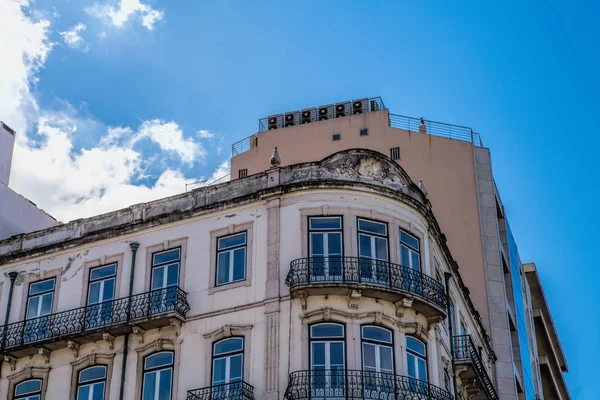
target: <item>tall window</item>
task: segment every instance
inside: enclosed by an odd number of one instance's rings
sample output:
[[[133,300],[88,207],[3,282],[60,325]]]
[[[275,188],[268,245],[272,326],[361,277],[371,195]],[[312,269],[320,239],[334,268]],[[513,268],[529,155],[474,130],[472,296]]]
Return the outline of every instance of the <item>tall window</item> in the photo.
[[[98,326],[102,326],[108,323],[112,320],[112,300],[114,299],[115,291],[116,270],[117,266],[116,263],[91,269],[90,274],[88,288],[88,294],[86,314],[86,326],[90,328],[94,328]]]
[[[104,400],[107,371],[107,366],[91,366],[80,371],[78,376],[77,391],[77,400]]]
[[[364,381],[366,391],[374,391],[374,398],[378,398],[376,394],[382,391],[394,390],[394,377],[393,348],[392,333],[390,330],[375,326],[363,326],[361,330],[363,371],[365,372]],[[370,398],[369,393],[365,393],[365,396]]]
[[[426,347],[423,342],[413,337],[408,336],[406,339],[407,343],[406,347],[407,351],[407,362],[408,376],[423,381],[427,381],[427,368]]]
[[[389,255],[388,246],[388,233],[387,224],[369,220],[358,218],[358,236],[361,278],[363,282],[387,285],[389,281],[389,268],[388,259]]]
[[[334,323],[321,323],[310,326],[310,339],[311,385],[316,397],[325,397],[326,394],[336,397],[343,394],[344,384],[345,356],[345,330],[343,325]]]
[[[401,262],[401,265],[411,268],[415,270],[420,271],[420,252],[419,239],[412,235],[402,230],[400,232]]]
[[[24,339],[24,343],[34,342],[50,336],[50,323],[49,316],[52,312],[52,308],[55,285],[55,279],[54,278],[30,284],[28,293]]]
[[[309,217],[309,237],[310,271],[311,281],[338,281],[342,280],[342,268],[343,244],[342,221],[342,217]]]
[[[220,340],[213,345],[213,358],[212,385],[215,386],[239,382],[243,380],[244,339],[237,337]]]
[[[142,400],[171,400],[172,392],[173,360],[174,356],[173,352],[166,351],[153,354],[146,357],[144,361],[143,383],[142,392]]]
[[[15,386],[14,393],[14,400],[41,400],[42,380],[38,379],[31,379],[20,383]]]
[[[152,263],[152,269],[151,290],[158,290],[179,285],[179,269],[181,257],[181,248],[173,249],[153,254]]]
[[[223,237],[217,239],[217,262],[216,285],[217,286],[245,280],[246,278],[246,263],[247,241],[247,232],[240,233]]]

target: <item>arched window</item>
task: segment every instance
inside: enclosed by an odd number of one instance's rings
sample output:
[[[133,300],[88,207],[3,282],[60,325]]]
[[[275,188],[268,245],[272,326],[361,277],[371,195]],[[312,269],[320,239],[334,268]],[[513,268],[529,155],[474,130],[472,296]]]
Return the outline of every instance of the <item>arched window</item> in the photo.
[[[213,360],[212,365],[212,385],[214,386],[243,381],[244,339],[239,337],[233,337],[224,339],[214,343],[212,356]]]
[[[41,400],[42,383],[42,379],[31,379],[20,383],[15,386],[14,393],[14,400]]]
[[[376,326],[363,326],[361,330],[362,344],[363,366],[364,371],[394,374],[393,355],[393,348],[392,333],[390,330]]]
[[[426,347],[425,343],[411,336],[407,336],[406,340],[408,376],[417,379],[424,381],[427,381],[427,360]]]
[[[77,400],[104,400],[107,372],[107,367],[99,365],[97,366],[92,366],[84,369],[79,372],[77,386]]]
[[[311,377],[313,390],[317,390],[317,394],[323,390],[332,388],[336,389],[344,387],[345,363],[345,330],[344,325],[333,323],[321,323],[310,326],[310,343]]]
[[[171,400],[172,392],[173,360],[174,356],[173,352],[165,351],[146,356],[144,360],[143,387],[142,388],[142,400]]]

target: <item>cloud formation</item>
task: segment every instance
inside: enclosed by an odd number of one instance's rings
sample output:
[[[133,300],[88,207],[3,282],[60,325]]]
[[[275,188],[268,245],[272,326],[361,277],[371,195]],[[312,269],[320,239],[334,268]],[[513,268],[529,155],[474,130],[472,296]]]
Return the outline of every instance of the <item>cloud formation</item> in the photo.
[[[79,33],[86,30],[86,25],[82,23],[78,23],[70,29],[66,31],[60,32],[61,38],[62,36],[64,42],[68,47],[86,52],[90,49],[87,44],[83,38]]]
[[[122,27],[125,23],[131,19],[136,19],[145,27],[149,30],[153,30],[155,24],[164,18],[164,11],[160,10],[156,10],[147,4],[142,3],[140,0],[119,0],[116,4],[112,1],[108,3],[97,3],[86,9],[89,14],[98,18],[108,25],[118,27]]]

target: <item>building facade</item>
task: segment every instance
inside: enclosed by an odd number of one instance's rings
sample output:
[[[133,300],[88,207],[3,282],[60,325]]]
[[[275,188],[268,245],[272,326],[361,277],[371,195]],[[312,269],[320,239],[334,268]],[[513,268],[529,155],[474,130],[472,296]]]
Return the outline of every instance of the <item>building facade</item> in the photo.
[[[13,151],[16,132],[0,120],[0,240],[19,234],[46,228],[56,225],[57,221],[53,217],[36,207],[36,205],[8,187],[13,156]]]
[[[344,106],[345,115],[337,115],[340,106],[327,106],[327,120],[315,109],[308,116],[310,125],[302,124],[305,113],[275,117],[275,125],[235,145],[231,172],[237,179],[178,195],[0,241],[2,280],[0,304],[7,321],[0,329],[0,398],[37,400],[72,399],[196,400],[201,399],[431,399],[438,400],[527,398],[522,369],[531,362],[532,391],[549,400],[544,379],[567,369],[563,355],[556,365],[556,336],[548,342],[525,336],[522,347],[516,321],[511,331],[508,309],[518,308],[528,333],[551,319],[530,279],[511,280],[505,268],[498,278],[503,292],[506,336],[489,319],[502,310],[487,307],[495,300],[493,286],[482,291],[472,280],[482,278],[487,286],[489,271],[473,271],[458,258],[481,252],[492,263],[488,250],[455,248],[466,239],[449,235],[459,233],[471,239],[477,236],[468,228],[480,220],[478,199],[467,196],[474,189],[456,179],[482,166],[457,161],[455,172],[443,167],[478,148],[469,133],[467,141],[432,137],[424,120],[416,124],[416,131],[391,128],[391,116],[379,100],[360,100],[360,114],[352,103]],[[511,237],[494,208],[498,248]],[[450,213],[451,205],[441,201],[445,189],[449,204],[462,197],[464,202],[456,212],[476,208],[462,216]],[[505,391],[506,357],[510,356],[513,396]],[[403,143],[429,147],[445,157],[443,162]],[[429,170],[414,176],[420,156],[428,159]],[[315,143],[302,155],[298,134]],[[545,373],[540,373],[538,346],[547,357]],[[518,305],[508,303],[520,293],[528,294]],[[464,227],[445,228],[447,222],[458,222]],[[523,385],[517,398],[517,372]],[[485,166],[486,158],[475,156]],[[489,268],[482,260],[478,268]]]

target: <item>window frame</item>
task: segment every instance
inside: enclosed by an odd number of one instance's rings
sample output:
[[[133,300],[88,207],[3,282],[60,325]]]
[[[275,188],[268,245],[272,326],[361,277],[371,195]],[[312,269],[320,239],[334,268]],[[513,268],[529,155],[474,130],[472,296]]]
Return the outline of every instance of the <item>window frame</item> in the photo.
[[[220,288],[228,285],[237,284],[246,281],[248,278],[248,253],[249,235],[248,230],[242,230],[242,231],[231,233],[224,235],[216,237],[215,260],[215,275],[213,284],[215,288]],[[219,255],[226,252],[232,252],[240,248],[244,248],[244,278],[236,280],[231,280],[224,283],[218,283]],[[222,250],[219,249],[219,241],[225,238],[240,235],[244,233],[244,244],[235,246]],[[232,269],[229,273],[233,274],[234,265],[229,264]]]
[[[307,254],[308,258],[312,258],[311,251],[311,247],[312,242],[311,238],[311,234],[317,232],[339,232],[341,236],[341,257],[343,258],[345,254],[344,243],[344,221],[343,215],[308,215],[307,218]],[[311,229],[311,219],[322,219],[325,218],[339,218],[340,222],[340,229],[329,229],[323,230],[315,229]]]
[[[183,245],[178,245],[166,249],[160,250],[155,251],[150,254],[150,274],[149,291],[153,291],[164,290],[170,287],[180,287],[182,269],[183,251]],[[154,270],[163,267],[167,267],[176,263],[178,263],[177,283],[173,286],[165,285],[163,287],[155,289],[152,288],[152,284],[154,276]],[[174,250],[179,250],[179,256],[176,261],[168,261],[156,264],[154,264],[154,259],[157,254],[165,253]]]
[[[422,268],[423,263],[422,258],[422,248],[421,239],[417,236],[410,232],[402,228],[400,228],[399,236],[400,254],[399,264],[405,267],[410,268],[418,272],[422,272]],[[412,258],[411,251],[416,253],[419,258],[419,264],[418,269],[414,269],[412,265],[406,265],[406,266],[402,264],[402,247],[406,247],[409,253],[410,264],[412,264]],[[403,233],[411,237],[416,240],[418,245],[418,249],[416,250],[411,246],[402,241],[402,236]]]
[[[427,342],[426,342],[415,336],[411,335],[406,335],[405,343],[406,345],[406,363],[407,369],[406,371],[407,375],[410,379],[414,379],[425,382],[429,383],[429,374],[428,355]],[[410,377],[408,374],[408,356],[409,354],[413,356],[418,359],[424,359],[425,363],[425,367],[426,379],[421,379],[421,377],[417,378]],[[424,345],[424,355],[422,355],[410,349],[409,350],[408,341],[409,337],[415,340]],[[414,370],[418,372],[418,367]]]
[[[174,379],[175,371],[175,350],[163,350],[151,353],[143,357],[142,362],[141,388],[140,395],[140,400],[144,400],[144,390],[145,378],[146,374],[164,370],[170,367],[171,371],[170,394],[170,400],[173,400]],[[168,366],[164,365],[159,366],[148,369],[146,367],[146,360],[151,357],[162,353],[170,353],[172,356],[172,361]]]
[[[55,294],[57,286],[57,280],[54,276],[49,278],[32,282],[28,286],[26,294],[25,311],[24,320],[26,321],[49,316],[53,314],[54,310]],[[29,303],[32,298],[49,294],[47,293],[52,293],[51,302],[51,308],[50,313],[41,316],[37,316],[32,318],[27,317],[29,307]],[[32,286],[41,283],[49,281],[53,281],[53,289],[31,295],[31,290]]]
[[[79,391],[80,387],[84,386],[91,385],[102,382],[104,383],[104,390],[102,396],[102,400],[105,400],[107,391],[109,366],[102,364],[93,364],[95,365],[90,365],[81,369],[77,371],[77,381],[75,392],[75,400],[89,400],[87,399],[79,399]],[[81,373],[89,369],[96,368],[99,367],[104,368],[105,374],[103,378],[89,381],[82,383],[80,380]]]
[[[113,262],[98,266],[90,267],[87,276],[87,282],[88,280],[87,291],[85,301],[85,306],[89,306],[89,297],[91,285],[96,282],[104,281],[110,278],[100,278],[92,281],[92,272],[97,269],[107,267],[114,265],[115,267],[115,273],[111,276],[114,281],[113,292],[113,298],[110,300],[102,300],[105,301],[113,301],[118,297],[117,292],[117,286],[118,266],[118,262]],[[99,304],[103,302],[101,302],[94,304]]]
[[[322,341],[337,341],[343,343],[344,349],[344,372],[348,369],[347,365],[348,361],[347,357],[348,347],[346,342],[347,338],[346,324],[336,321],[318,321],[308,325],[308,334],[309,338],[308,347],[308,353],[309,373],[312,373],[313,369],[312,350],[312,343]],[[333,337],[333,336],[313,338],[312,332],[312,328],[318,325],[337,325],[342,327],[343,331],[343,337]]]
[[[364,373],[364,351],[363,344],[368,343],[378,345],[385,345],[390,347],[392,351],[392,370],[391,374],[395,376],[396,372],[396,364],[394,335],[394,331],[391,329],[386,327],[373,324],[364,324],[360,326],[360,336],[361,340],[360,344],[361,348],[361,369]],[[390,334],[391,342],[389,343],[372,339],[364,339],[363,329],[366,327],[372,327],[388,331]],[[389,373],[385,372],[377,371],[377,373]]]
[[[44,380],[40,378],[33,377],[28,379],[27,379],[15,384],[12,393],[12,398],[15,400],[27,400],[33,396],[39,396],[38,399],[43,399],[42,395],[44,387]],[[33,381],[40,381],[40,389],[36,391],[23,394],[17,395],[17,390],[20,385],[27,383]]]
[[[219,339],[213,342],[211,348],[211,366],[210,385],[211,387],[225,385],[233,382],[227,382],[222,384],[214,385],[214,363],[216,359],[220,359],[233,356],[240,354],[242,355],[241,370],[241,380],[235,382],[243,382],[245,377],[244,373],[245,373],[244,365],[246,361],[245,353],[246,347],[246,342],[244,336],[232,336]],[[227,353],[224,353],[219,355],[215,355],[215,349],[216,345],[220,343],[232,339],[241,339],[242,343],[242,349]]]
[[[390,263],[391,252],[390,247],[390,235],[389,224],[387,221],[383,221],[359,216],[356,217],[357,245],[357,254],[359,258],[363,258],[360,254],[360,233],[367,234],[386,239],[387,245],[387,258],[386,262]],[[369,222],[374,222],[380,224],[385,225],[386,229],[386,234],[384,235],[379,234],[361,230],[360,231],[359,224],[360,219]],[[373,257],[369,258],[372,260],[385,261],[383,260],[379,260]]]

